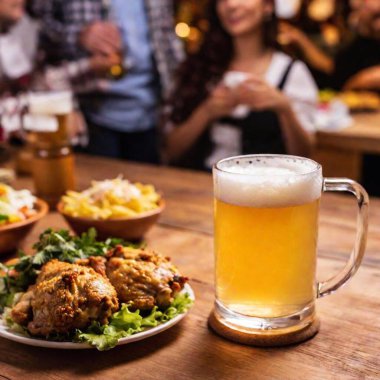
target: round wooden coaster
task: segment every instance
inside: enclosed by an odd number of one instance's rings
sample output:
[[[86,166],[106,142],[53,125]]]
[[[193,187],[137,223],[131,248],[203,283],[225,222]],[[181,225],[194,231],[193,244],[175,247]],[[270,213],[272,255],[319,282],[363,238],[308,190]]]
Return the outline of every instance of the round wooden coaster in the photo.
[[[303,342],[313,337],[318,333],[320,325],[319,319],[314,319],[310,324],[301,330],[284,333],[276,333],[273,331],[267,335],[262,334],[246,333],[233,329],[222,323],[217,319],[213,311],[209,315],[208,323],[209,327],[217,334],[229,340],[242,344],[260,347],[280,347]]]

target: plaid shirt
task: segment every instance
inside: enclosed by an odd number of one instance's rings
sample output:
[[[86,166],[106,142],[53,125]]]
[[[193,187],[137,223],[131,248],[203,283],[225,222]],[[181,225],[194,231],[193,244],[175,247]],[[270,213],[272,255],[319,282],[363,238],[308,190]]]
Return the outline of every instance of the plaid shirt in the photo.
[[[78,43],[78,36],[83,27],[92,22],[106,19],[111,0],[34,0],[33,10],[41,19],[42,25],[41,42],[43,50],[47,53],[47,62],[54,63],[60,63],[66,60],[77,60],[88,55]],[[174,31],[173,4],[171,0],[144,0],[146,5],[153,53],[164,96],[168,95],[172,86],[172,79],[178,64],[183,58],[183,51],[181,42],[176,37]]]

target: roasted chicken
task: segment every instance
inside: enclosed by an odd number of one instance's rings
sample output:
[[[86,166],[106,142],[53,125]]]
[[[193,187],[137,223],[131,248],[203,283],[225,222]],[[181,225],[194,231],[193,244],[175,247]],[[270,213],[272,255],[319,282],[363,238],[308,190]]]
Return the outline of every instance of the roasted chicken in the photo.
[[[140,249],[136,249],[120,246],[118,246],[109,252],[106,267],[106,273],[111,283],[115,287],[120,302],[131,304],[132,309],[149,310],[156,306],[163,309],[167,308],[171,303],[176,295],[183,287],[187,279],[179,275],[177,270],[171,262],[169,258],[164,257],[154,252]]]
[[[82,329],[90,325],[92,321],[97,321],[102,325],[107,323],[112,314],[118,310],[119,306],[116,291],[107,278],[98,273],[94,269],[82,265],[65,263],[57,260],[52,260],[43,266],[35,285],[31,286],[12,309],[11,316],[15,322],[27,327],[28,331],[33,335],[46,337],[55,333],[67,333],[76,329]]]

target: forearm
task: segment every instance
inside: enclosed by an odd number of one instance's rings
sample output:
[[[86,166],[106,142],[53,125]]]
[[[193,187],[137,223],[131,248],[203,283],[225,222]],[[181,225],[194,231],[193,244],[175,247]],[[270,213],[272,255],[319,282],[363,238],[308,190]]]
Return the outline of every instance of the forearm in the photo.
[[[361,71],[352,77],[345,83],[344,88],[346,90],[354,90],[358,89],[365,90],[380,90],[380,65],[368,69],[364,69],[366,70]]]
[[[165,139],[165,152],[169,161],[174,161],[178,159],[195,144],[197,140],[202,134],[210,123],[210,119],[204,106],[200,105],[193,113],[187,121],[171,130],[167,135]]]
[[[287,151],[289,154],[307,157],[311,156],[315,140],[314,136],[306,131],[302,126],[296,116],[290,104],[287,105],[277,112],[279,119]]]
[[[91,62],[90,58],[82,58],[82,59],[75,61],[64,62],[60,67],[49,67],[50,72],[56,76],[60,76],[68,81],[74,81],[79,78],[92,72]]]
[[[298,44],[302,51],[305,59],[308,64],[314,67],[314,68],[327,74],[331,74],[334,70],[334,61],[314,44],[314,43],[305,36],[305,37],[300,38]]]
[[[36,90],[62,91],[63,90],[72,89],[78,81],[78,77],[81,79],[81,83],[89,78],[91,68],[89,59],[85,58],[82,60],[64,63],[59,66],[52,66],[48,65],[35,72],[33,76],[32,88]]]

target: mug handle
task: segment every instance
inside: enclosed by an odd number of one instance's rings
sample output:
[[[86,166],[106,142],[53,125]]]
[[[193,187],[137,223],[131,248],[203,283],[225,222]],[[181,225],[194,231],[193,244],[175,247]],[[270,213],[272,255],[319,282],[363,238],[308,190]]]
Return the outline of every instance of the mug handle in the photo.
[[[318,282],[317,289],[317,297],[320,298],[330,294],[334,292],[346,283],[357,271],[361,263],[365,250],[367,237],[368,223],[368,212],[369,198],[367,193],[363,187],[353,180],[342,178],[325,178],[323,184],[323,192],[348,192],[352,194],[356,197],[358,205],[357,230],[354,248],[346,265],[337,275],[326,281],[322,282]]]

